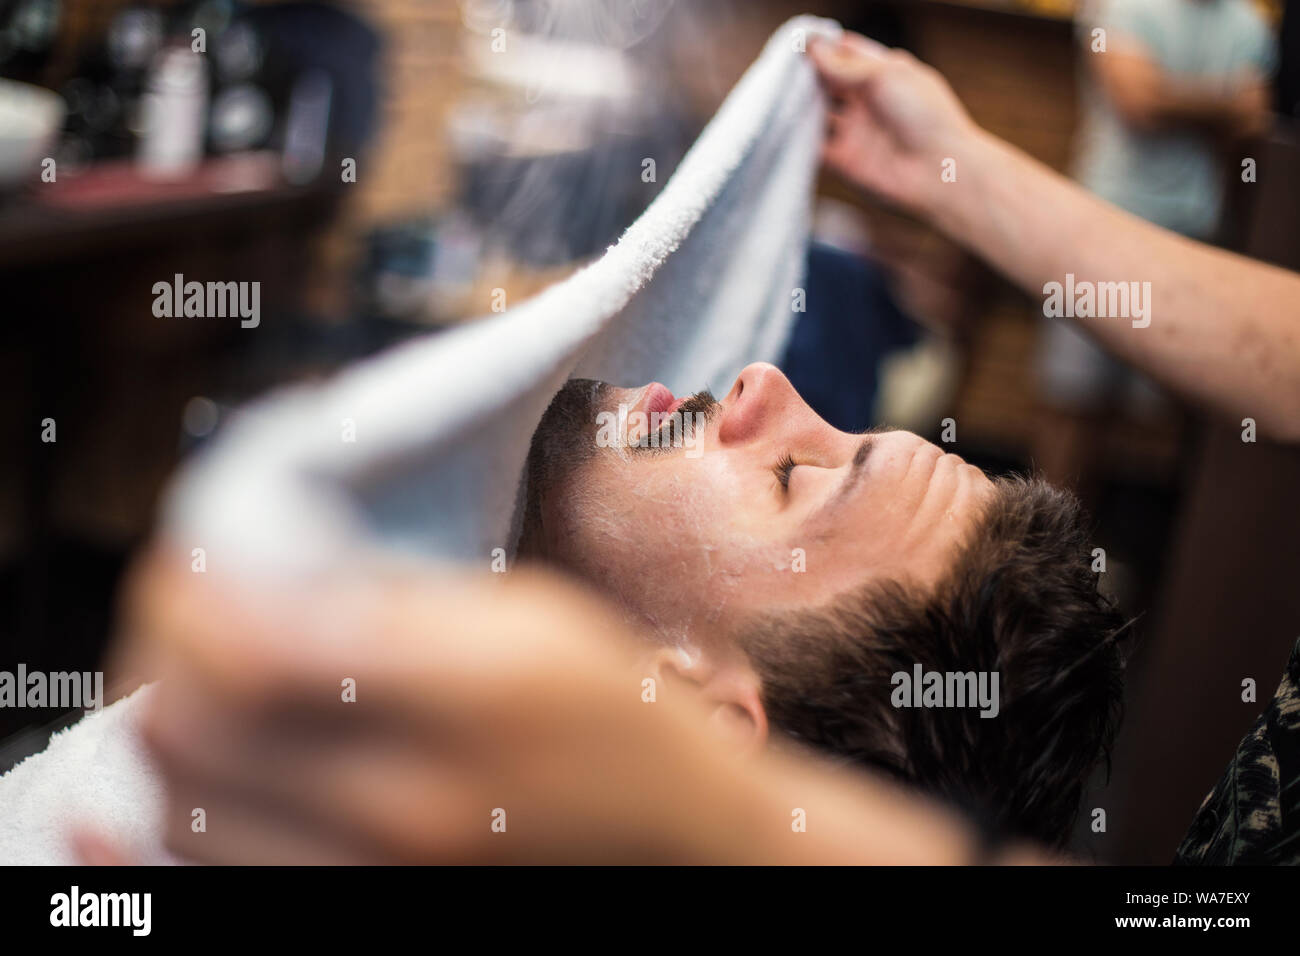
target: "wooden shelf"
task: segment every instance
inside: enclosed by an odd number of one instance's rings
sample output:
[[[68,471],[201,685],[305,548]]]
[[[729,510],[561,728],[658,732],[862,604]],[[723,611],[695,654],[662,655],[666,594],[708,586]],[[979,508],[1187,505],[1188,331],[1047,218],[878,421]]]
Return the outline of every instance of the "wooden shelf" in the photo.
[[[342,191],[336,183],[294,188],[279,179],[272,157],[260,154],[211,160],[183,179],[163,181],[145,179],[128,163],[103,163],[79,176],[48,185],[34,187],[0,205],[0,270],[64,263],[104,253],[114,254],[202,229],[204,233],[254,229],[266,222],[325,210]]]

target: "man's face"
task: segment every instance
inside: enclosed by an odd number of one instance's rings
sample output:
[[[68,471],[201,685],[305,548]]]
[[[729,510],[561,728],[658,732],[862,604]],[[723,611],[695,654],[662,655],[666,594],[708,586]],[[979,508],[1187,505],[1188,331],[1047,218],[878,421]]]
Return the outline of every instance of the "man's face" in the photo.
[[[819,605],[876,577],[935,584],[974,525],[994,486],[981,470],[909,432],[892,431],[855,435],[832,429],[811,410],[776,367],[757,363],[746,368],[720,402],[703,395],[680,401],[658,384],[624,390],[580,379],[568,382],[538,427],[530,457],[530,515],[524,549],[564,565],[598,584],[672,640],[723,634],[739,614]],[[637,414],[676,412],[703,425],[665,447],[610,446],[608,424],[625,419],[633,426],[625,437],[634,443],[647,431]]]

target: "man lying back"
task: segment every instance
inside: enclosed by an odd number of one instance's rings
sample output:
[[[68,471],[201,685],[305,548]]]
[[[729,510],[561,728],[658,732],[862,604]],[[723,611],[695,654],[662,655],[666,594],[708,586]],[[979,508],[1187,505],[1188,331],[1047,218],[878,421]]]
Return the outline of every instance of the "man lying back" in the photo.
[[[659,383],[631,389],[572,379],[551,403],[532,441],[520,555],[560,565],[610,594],[634,621],[663,641],[659,671],[697,684],[740,747],[762,745],[773,732],[847,761],[880,769],[955,803],[993,830],[1063,844],[1091,772],[1111,744],[1119,714],[1122,664],[1117,642],[1125,622],[1099,588],[1076,499],[1037,480],[988,477],[978,468],[909,432],[883,429],[857,435],[834,430],[816,415],[775,366],[747,366],[721,401],[706,392],[678,400]]]

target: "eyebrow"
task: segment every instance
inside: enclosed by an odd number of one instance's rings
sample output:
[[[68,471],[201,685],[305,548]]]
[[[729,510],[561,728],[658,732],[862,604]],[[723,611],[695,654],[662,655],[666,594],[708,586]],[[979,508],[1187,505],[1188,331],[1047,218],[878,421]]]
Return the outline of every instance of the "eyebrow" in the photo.
[[[858,447],[850,464],[849,471],[839,486],[816,511],[810,520],[814,520],[820,515],[831,510],[850,496],[864,474],[866,463],[874,446],[875,435],[884,429],[874,429],[867,433]]]

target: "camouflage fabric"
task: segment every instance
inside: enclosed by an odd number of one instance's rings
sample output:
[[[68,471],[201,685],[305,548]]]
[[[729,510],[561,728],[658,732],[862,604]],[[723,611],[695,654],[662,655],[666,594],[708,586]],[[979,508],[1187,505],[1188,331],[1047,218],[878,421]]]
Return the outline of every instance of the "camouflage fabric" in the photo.
[[[1223,777],[1204,801],[1175,856],[1175,864],[1210,865],[1253,865],[1300,864],[1300,640],[1292,652],[1278,691],[1251,731],[1243,739]]]

